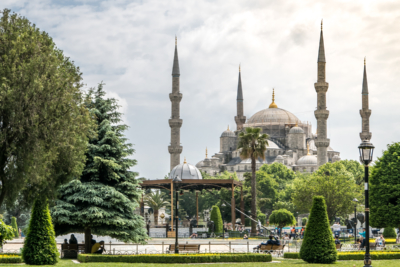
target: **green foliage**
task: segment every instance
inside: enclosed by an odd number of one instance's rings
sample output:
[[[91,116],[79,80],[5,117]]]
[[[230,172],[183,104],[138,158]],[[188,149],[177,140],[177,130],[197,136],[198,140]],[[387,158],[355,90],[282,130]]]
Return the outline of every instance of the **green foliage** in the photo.
[[[13,229],[14,236],[15,238],[19,238],[19,233],[18,228],[17,221],[15,217],[12,217],[11,220],[11,225]]]
[[[357,260],[361,261],[364,260],[365,254],[365,252],[359,251],[353,251],[351,252],[338,252],[338,260]],[[371,253],[370,251],[371,259],[374,260],[379,260],[396,259],[400,259],[400,253],[398,252],[390,252],[392,251],[384,252],[378,252],[372,251]],[[300,259],[300,253],[296,252],[285,252],[284,254],[284,258],[291,259]]]
[[[374,227],[395,227],[400,228],[400,143],[394,143],[387,146],[387,150],[384,151],[382,157],[378,158],[371,172],[370,183],[370,224]]]
[[[263,226],[264,225],[266,224],[266,218],[267,216],[259,210],[257,212],[257,218]]]
[[[272,224],[277,225],[281,230],[280,232],[282,233],[282,228],[289,225],[295,225],[296,223],[295,217],[293,215],[290,211],[284,209],[280,209],[278,210],[274,210],[270,216],[269,219],[269,223]]]
[[[218,206],[213,206],[212,209],[210,216],[210,220],[214,222],[215,229],[215,233],[223,233],[223,222],[222,220],[220,211]],[[210,233],[210,228],[209,231]]]
[[[279,185],[279,189],[281,189],[281,190],[285,188],[287,183],[293,181],[296,177],[296,176],[295,172],[285,166],[284,164],[274,162],[276,163],[270,164],[265,164],[260,167],[259,171],[262,171],[270,175]]]
[[[25,18],[13,13],[5,8],[0,14],[0,75],[1,79],[0,88],[0,207],[5,200],[7,204],[13,204],[19,193],[23,193],[24,203],[31,203],[38,197],[54,197],[58,186],[81,174],[84,165],[88,131],[93,126],[88,111],[83,105],[82,88],[82,76],[78,67],[58,49],[52,39],[46,32],[42,32]]]
[[[157,191],[152,191],[144,196],[144,204],[148,206],[153,209],[154,213],[154,221],[157,226],[158,224],[158,217],[159,209],[160,209],[169,205],[169,202],[165,200],[169,197],[163,193],[159,191],[161,190],[155,190]]]
[[[15,263],[23,263],[22,258],[20,255],[6,255],[8,256],[4,257],[1,256],[5,254],[0,254],[0,264]]]
[[[55,265],[58,261],[59,255],[55,238],[55,234],[48,206],[47,201],[40,199],[35,201],[33,208],[27,236],[24,241],[24,247],[22,253],[22,257],[25,263],[31,265]]]
[[[105,92],[103,88],[103,84],[99,84],[98,88],[89,90],[86,101],[87,106],[97,122],[97,135],[90,138],[88,147],[86,164],[80,180],[74,180],[59,189],[59,199],[52,211],[56,231],[57,235],[65,234],[73,232],[85,232],[85,240],[90,240],[90,231],[96,235],[109,236],[125,242],[143,242],[147,238],[144,219],[135,213],[135,209],[139,206],[139,200],[143,192],[140,188],[139,182],[136,178],[138,174],[129,170],[136,165],[136,160],[129,158],[133,153],[132,144],[128,144],[123,132],[127,129],[126,125],[121,124],[121,113],[118,113],[117,99],[105,99]]]
[[[296,208],[292,202],[288,202],[278,201],[273,204],[273,208],[274,210],[285,209],[293,213],[295,212]]]
[[[279,185],[271,175],[264,171],[260,170],[256,172],[256,186],[257,206],[260,210],[265,211],[268,209],[270,210],[273,208],[273,204],[276,202],[278,194]],[[245,180],[244,183],[244,187],[247,193],[251,196],[251,181],[252,177],[248,172],[244,176]]]
[[[306,226],[308,220],[305,216],[303,219],[302,217],[302,226]]]
[[[225,262],[271,262],[272,258],[271,254],[239,253],[234,253],[230,254],[226,253],[227,254],[168,254],[134,255],[111,255],[89,254],[78,254],[78,260],[83,263],[96,262],[115,262],[138,263],[187,263],[202,263]]]
[[[12,240],[14,237],[14,232],[12,227],[8,225],[6,225],[0,218],[0,248],[3,246],[7,239],[8,240]]]
[[[256,159],[265,159],[265,152],[267,148],[268,144],[268,140],[266,140],[270,137],[266,134],[261,134],[261,128],[254,128],[248,127],[244,131],[240,132],[239,136],[239,140],[237,149],[241,150],[240,155],[241,159],[246,159],[250,158],[251,162],[251,169],[252,173],[251,180],[251,215],[255,218],[257,214],[257,193],[256,170]],[[256,233],[256,222],[251,221],[251,233]]]
[[[384,238],[395,238],[397,237],[395,229],[392,227],[385,227],[383,233]]]
[[[355,196],[361,203],[363,188],[360,186],[356,185],[353,175],[347,171],[343,165],[339,162],[332,163],[327,163],[323,165],[315,172],[311,175],[299,175],[299,177],[294,180],[294,190],[292,196],[294,205],[302,212],[308,212],[312,206],[314,196],[323,196],[326,200],[327,210],[330,221],[334,219],[336,215],[345,217],[353,211],[354,206],[353,200]]]
[[[300,249],[300,258],[309,263],[332,263],[336,261],[337,257],[337,253],[334,241],[332,232],[330,228],[327,212],[327,208],[325,202],[324,197],[320,196],[313,197],[313,204],[311,210],[307,227],[305,231],[302,245]]]
[[[359,185],[363,184],[364,180],[364,167],[358,161],[354,160],[341,160],[340,163],[345,167],[346,171],[350,172],[353,176],[357,184]]]
[[[9,205],[3,204],[3,211],[4,209],[3,219],[6,224],[11,224],[11,218],[15,216],[17,224],[20,229],[21,229],[22,233],[26,234],[29,223],[30,218],[31,208],[32,205],[28,205],[28,203],[20,203],[24,201],[22,196],[20,193],[20,195],[13,205]]]

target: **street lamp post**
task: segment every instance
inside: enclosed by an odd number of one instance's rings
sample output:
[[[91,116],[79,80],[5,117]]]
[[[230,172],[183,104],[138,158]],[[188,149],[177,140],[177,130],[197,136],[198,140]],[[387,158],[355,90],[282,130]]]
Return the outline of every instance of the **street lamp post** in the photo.
[[[364,260],[364,267],[369,267],[371,266],[371,262],[369,242],[369,232],[370,234],[369,227],[369,187],[368,183],[369,173],[369,169],[368,164],[372,161],[373,155],[374,146],[369,141],[365,140],[360,144],[359,148],[360,156],[360,161],[364,164],[365,170],[365,226],[366,230],[365,234],[366,250]]]
[[[358,201],[355,197],[353,200],[355,203],[354,208],[355,206],[355,211],[354,215],[355,221],[354,232],[355,230],[354,235],[355,245],[357,242],[357,238],[356,240],[357,234],[357,223],[356,210]]]
[[[173,180],[173,181],[175,184],[174,188],[175,188],[176,195],[175,200],[176,198],[175,215],[175,223],[176,227],[175,236],[175,254],[179,254],[178,234],[178,230],[179,216],[178,212],[179,208],[179,192],[178,183],[182,181],[179,176],[176,176]]]

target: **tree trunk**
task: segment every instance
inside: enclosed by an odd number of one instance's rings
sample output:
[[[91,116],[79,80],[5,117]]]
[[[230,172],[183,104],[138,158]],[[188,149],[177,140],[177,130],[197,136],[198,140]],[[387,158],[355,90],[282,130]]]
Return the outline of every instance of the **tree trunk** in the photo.
[[[156,227],[158,224],[158,218],[159,210],[158,209],[154,209],[154,223]]]
[[[252,220],[251,223],[251,232],[252,234],[256,234],[257,230],[256,229],[256,221],[253,221],[254,220],[257,220],[256,192],[256,160],[252,155],[251,160],[252,173],[251,184],[251,196],[252,194],[251,203],[251,214],[253,220]]]
[[[91,239],[92,239],[91,236],[91,228],[85,228],[85,252],[86,254],[91,253],[91,246],[92,248]]]

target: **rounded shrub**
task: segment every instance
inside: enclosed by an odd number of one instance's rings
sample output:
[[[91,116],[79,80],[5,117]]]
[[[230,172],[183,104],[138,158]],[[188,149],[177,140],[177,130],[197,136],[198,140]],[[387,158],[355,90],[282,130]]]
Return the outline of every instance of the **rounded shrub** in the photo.
[[[304,236],[303,242],[300,251],[300,258],[309,263],[334,263],[337,259],[337,252],[334,241],[332,232],[330,228],[326,207],[325,201],[324,197],[320,196],[316,196],[313,198],[313,202]]]
[[[384,238],[396,238],[396,233],[394,228],[390,227],[385,227],[387,228],[384,228],[383,234]]]
[[[305,217],[303,218],[302,219],[302,226],[306,226],[307,222],[307,218]]]
[[[276,225],[280,228],[280,232],[282,236],[282,228],[285,226],[290,225],[294,225],[297,223],[296,222],[295,218],[291,212],[285,209],[281,209],[277,210],[274,210],[270,216],[269,218],[269,222],[272,224]]]
[[[13,229],[14,237],[15,238],[19,238],[19,233],[17,223],[16,217],[13,216],[11,219],[11,225]]]
[[[55,239],[55,234],[47,202],[47,200],[43,200],[37,199],[34,204],[26,238],[24,242],[24,247],[22,251],[22,258],[26,264],[35,265],[52,265],[57,263],[59,255]]]
[[[210,220],[214,222],[215,229],[215,233],[222,233],[223,231],[223,223],[219,207],[217,206],[213,206],[212,209],[210,217]],[[209,230],[210,232],[210,229]]]

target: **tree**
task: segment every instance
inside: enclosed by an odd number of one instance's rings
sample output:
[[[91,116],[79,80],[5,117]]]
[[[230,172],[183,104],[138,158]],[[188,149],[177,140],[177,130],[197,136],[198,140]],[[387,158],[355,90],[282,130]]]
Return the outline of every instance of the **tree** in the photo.
[[[0,25],[0,141],[0,206],[5,202],[11,205],[22,191],[27,203],[32,203],[37,196],[53,197],[59,185],[68,181],[81,173],[84,165],[88,131],[92,126],[89,114],[83,104],[81,74],[78,67],[58,49],[50,36],[33,25],[25,18],[5,9],[1,12]]]
[[[320,196],[313,197],[313,204],[311,210],[307,227],[305,231],[302,245],[300,249],[300,258],[309,263],[334,263],[337,259],[337,252],[334,241],[333,236],[328,219],[327,212],[327,206],[326,208],[324,197]]]
[[[31,219],[28,230],[27,236],[24,241],[24,246],[22,252],[22,257],[25,263],[31,265],[53,265],[57,263],[59,255],[55,238],[55,234],[49,210],[47,201],[40,199],[35,201],[32,211]]]
[[[276,163],[270,164],[265,164],[260,167],[259,171],[263,171],[271,176],[279,185],[279,189],[284,189],[287,183],[293,181],[296,177],[296,175],[294,171],[286,167],[283,163]]]
[[[395,238],[397,237],[395,229],[392,227],[385,227],[383,233],[384,238]]]
[[[354,160],[341,160],[340,163],[345,167],[346,171],[350,172],[353,176],[357,184],[359,185],[364,183],[364,168],[358,161]]]
[[[312,206],[314,196],[323,196],[326,201],[328,216],[331,222],[337,216],[341,216],[345,217],[352,212],[354,205],[353,200],[355,197],[362,200],[362,188],[357,186],[353,177],[344,167],[339,161],[334,163],[327,163],[321,166],[316,172],[311,175],[299,175],[299,177],[294,180],[294,190],[292,196],[294,205],[302,212],[308,212]]]
[[[273,208],[273,204],[277,201],[279,185],[273,177],[269,174],[262,170],[256,171],[256,196],[257,198],[256,203],[258,208],[262,211],[270,210]],[[244,184],[245,189],[250,188],[249,193],[251,192],[251,177],[249,173],[246,173],[244,176],[245,179]]]
[[[266,215],[259,210],[257,212],[257,220],[259,220],[261,224],[261,225],[265,225],[266,223]]]
[[[135,152],[124,136],[124,132],[128,126],[121,124],[121,115],[118,111],[117,99],[105,99],[105,92],[103,88],[103,84],[99,84],[98,88],[89,90],[86,102],[91,113],[95,116],[98,127],[96,137],[91,137],[89,141],[86,166],[80,178],[60,187],[59,194],[59,199],[52,211],[57,235],[66,234],[72,232],[85,232],[85,251],[89,254],[91,247],[91,233],[99,235],[112,237],[125,242],[133,242],[137,243],[144,242],[147,237],[144,227],[145,223],[142,217],[134,213],[143,192],[140,188],[139,182],[136,178],[138,174],[128,169],[136,165],[136,160],[127,158]]]
[[[168,203],[170,202],[166,201],[166,196],[158,190],[154,191],[156,192],[151,192],[148,194],[146,194],[144,200],[144,204],[148,206],[153,209],[154,215],[154,219],[155,225],[158,225],[158,217],[159,209],[160,209],[170,204]]]
[[[375,162],[375,166],[371,169],[370,186],[370,220],[371,226],[382,228],[383,227],[395,227],[400,228],[400,143],[394,143],[387,146],[387,150],[383,152],[383,155]]]
[[[215,233],[223,233],[223,222],[222,220],[220,211],[218,206],[213,206],[212,209],[210,216],[210,220],[214,222],[215,229]],[[211,229],[208,230],[211,231]]]
[[[272,224],[277,225],[280,230],[281,235],[282,233],[282,228],[289,225],[294,225],[296,224],[296,220],[292,213],[289,211],[285,209],[281,209],[277,210],[274,210],[270,216],[269,219],[269,223]]]
[[[251,193],[252,197],[251,204],[251,214],[252,218],[257,218],[257,206],[256,199],[257,195],[256,182],[256,160],[260,158],[261,159],[265,160],[265,152],[267,148],[268,144],[267,140],[269,136],[266,134],[261,134],[261,128],[253,128],[249,127],[245,129],[245,132],[241,132],[239,135],[238,149],[241,149],[240,156],[243,159],[251,158],[251,168],[252,172],[251,185]],[[252,220],[251,225],[251,233],[256,234],[256,222]]]
[[[8,225],[6,225],[0,218],[0,248],[2,248],[2,247],[6,241],[7,240],[12,240],[14,237],[14,232],[12,227]]]
[[[305,216],[303,219],[302,217],[302,226],[306,226],[308,220]]]
[[[13,229],[14,235],[15,238],[19,238],[19,233],[18,228],[17,221],[15,217],[12,217],[11,220],[11,225]]]

